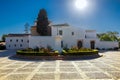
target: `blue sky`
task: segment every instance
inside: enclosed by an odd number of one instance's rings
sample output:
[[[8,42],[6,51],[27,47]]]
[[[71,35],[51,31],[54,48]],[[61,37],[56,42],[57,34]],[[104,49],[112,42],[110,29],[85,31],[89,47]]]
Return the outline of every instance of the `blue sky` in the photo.
[[[53,24],[62,23],[67,23],[73,26],[74,27],[81,27],[81,28],[97,30],[97,32],[115,31],[118,31],[120,34],[120,0],[88,0],[93,6],[92,5],[91,9],[94,8],[91,11],[90,10],[89,7],[88,7],[84,13],[81,11],[75,9],[74,0],[0,0],[0,37],[2,34],[15,33],[24,33],[24,25],[26,22],[30,24],[31,26],[34,25],[34,21],[36,20],[38,13],[40,9],[44,8],[46,9],[48,14],[49,20],[53,22]],[[87,12],[89,10],[90,12],[91,13]]]

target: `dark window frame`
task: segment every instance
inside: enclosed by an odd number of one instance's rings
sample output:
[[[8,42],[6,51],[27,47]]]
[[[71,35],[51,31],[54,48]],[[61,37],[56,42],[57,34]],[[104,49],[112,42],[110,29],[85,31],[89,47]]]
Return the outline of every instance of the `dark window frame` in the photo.
[[[10,42],[12,42],[12,39],[10,39]]]
[[[29,43],[29,40],[27,40],[27,43]]]
[[[62,40],[61,42],[61,48],[65,47],[64,46],[64,44]]]
[[[74,32],[72,32],[72,36],[74,36]]]
[[[20,43],[20,47],[23,47],[22,43],[21,45]]]
[[[11,46],[12,45],[7,46],[10,48]]]
[[[23,42],[23,39],[21,39],[21,42]]]
[[[63,35],[63,31],[61,30],[59,30],[59,35]]]
[[[14,47],[18,46],[16,45],[15,43]]]
[[[18,42],[18,39],[16,39],[16,42]]]

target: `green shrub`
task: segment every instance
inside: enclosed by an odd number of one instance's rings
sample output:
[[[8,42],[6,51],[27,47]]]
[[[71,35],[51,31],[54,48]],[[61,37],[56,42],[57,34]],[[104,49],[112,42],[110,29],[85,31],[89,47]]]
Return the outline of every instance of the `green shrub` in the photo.
[[[52,52],[48,53],[46,53],[42,51],[36,52],[38,51],[27,51],[19,50],[15,53],[17,53],[17,55],[21,55],[32,56],[57,56],[59,53]]]
[[[34,51],[39,52],[39,47],[36,47],[34,50]]]
[[[98,50],[95,50],[84,48],[80,49],[70,49],[67,51],[63,50],[62,53],[62,55],[89,55],[98,54]]]
[[[4,45],[0,45],[0,50],[5,50],[6,48],[6,46]]]
[[[115,47],[112,49],[117,50],[119,49],[119,47]]]

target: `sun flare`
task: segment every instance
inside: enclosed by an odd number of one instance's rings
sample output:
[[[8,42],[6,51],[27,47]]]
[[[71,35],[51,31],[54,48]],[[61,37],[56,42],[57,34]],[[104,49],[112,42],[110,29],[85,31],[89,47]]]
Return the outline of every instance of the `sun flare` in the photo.
[[[79,10],[85,10],[86,9],[88,5],[88,1],[86,0],[75,0],[75,7]]]

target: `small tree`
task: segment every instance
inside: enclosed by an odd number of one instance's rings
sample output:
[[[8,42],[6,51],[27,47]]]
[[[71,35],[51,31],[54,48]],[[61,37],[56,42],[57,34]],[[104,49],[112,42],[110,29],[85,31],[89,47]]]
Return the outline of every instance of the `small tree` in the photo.
[[[2,36],[2,41],[5,42],[5,38],[8,36],[5,34],[3,35]]]

